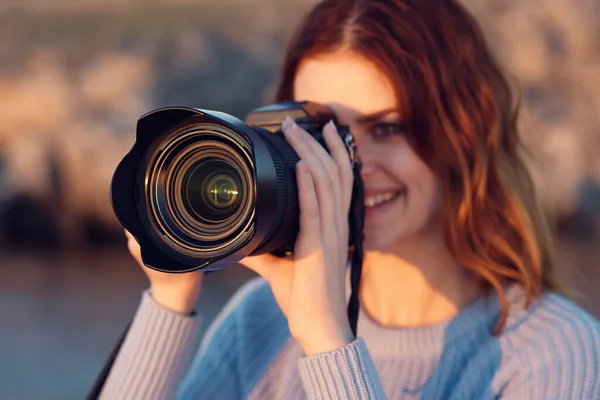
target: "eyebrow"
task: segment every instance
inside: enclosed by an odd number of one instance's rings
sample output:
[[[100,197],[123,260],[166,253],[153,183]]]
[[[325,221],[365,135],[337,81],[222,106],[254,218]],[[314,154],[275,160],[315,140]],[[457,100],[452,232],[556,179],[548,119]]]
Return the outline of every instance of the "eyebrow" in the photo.
[[[392,109],[388,109],[373,113],[364,115],[357,118],[357,122],[360,124],[371,124],[393,113],[399,113],[399,110],[396,108],[390,108]]]

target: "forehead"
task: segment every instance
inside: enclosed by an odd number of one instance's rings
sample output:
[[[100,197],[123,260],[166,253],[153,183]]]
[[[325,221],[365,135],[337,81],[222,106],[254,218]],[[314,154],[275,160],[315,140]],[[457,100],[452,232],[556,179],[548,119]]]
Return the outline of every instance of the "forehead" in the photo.
[[[305,59],[301,62],[294,83],[294,94],[295,100],[306,100],[330,105],[336,112],[344,110],[356,114],[372,114],[397,107],[395,92],[390,80],[370,62],[364,58],[350,53],[334,53],[314,58]]]

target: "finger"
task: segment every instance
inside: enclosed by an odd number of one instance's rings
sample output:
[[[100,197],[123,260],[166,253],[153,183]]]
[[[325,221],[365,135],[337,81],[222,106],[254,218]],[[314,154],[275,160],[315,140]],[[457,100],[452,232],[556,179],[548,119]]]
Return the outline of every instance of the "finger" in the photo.
[[[338,249],[341,240],[347,244],[347,215],[342,207],[341,200],[341,189],[337,167],[334,161],[319,143],[290,120],[286,120],[283,126],[288,141],[301,158],[307,161],[313,188],[308,193],[315,192],[318,208],[316,212],[319,216],[319,224],[320,232],[314,234],[319,238],[315,243],[304,243],[305,237],[301,235],[296,244],[302,249],[316,246],[320,247],[324,246],[329,249]],[[331,173],[327,173],[322,165],[323,161],[329,161]],[[309,142],[316,146],[315,151],[310,148]],[[322,158],[318,157],[319,152],[326,155]],[[303,191],[299,185],[299,193]]]
[[[141,259],[141,250],[139,244],[134,240],[128,240],[128,250],[130,251],[131,255],[135,257],[137,259]]]
[[[349,211],[352,195],[352,191],[354,178],[350,158],[345,144],[342,140],[333,121],[330,121],[324,128],[324,137],[332,158],[337,163],[338,178],[341,183],[341,206],[344,211],[346,215]]]
[[[310,253],[320,247],[321,235],[321,215],[314,183],[308,165],[306,161],[301,160],[297,165],[296,171],[298,186],[298,193],[300,213],[299,222],[300,233],[296,243],[298,255],[301,257]]]
[[[138,263],[143,264],[141,256],[141,250],[140,246],[137,241],[133,236],[132,234],[127,231],[125,231],[125,232],[127,239],[127,246],[130,253]]]
[[[290,121],[286,120],[283,125],[287,140],[302,160],[306,161],[310,172],[310,178],[311,190],[315,192],[318,206],[317,212],[320,214],[320,222],[323,228],[332,227],[336,227],[338,222],[335,216],[336,210],[336,206],[334,196],[332,196],[332,191],[333,183],[321,161],[309,147],[306,138],[302,138],[302,129],[291,121],[291,126],[289,125]],[[299,188],[300,195],[303,190]]]
[[[333,195],[334,204],[336,209],[342,209],[342,189],[340,185],[338,168],[337,164],[327,151],[314,137],[304,130],[297,126],[291,119],[285,122],[287,129],[286,137],[294,149],[302,159],[309,161],[309,165],[314,165],[315,161],[319,161],[319,165],[321,165],[327,174],[331,183],[328,187],[328,196]]]
[[[341,253],[347,253],[347,248],[342,249],[342,245],[347,247],[349,231],[348,217],[352,195],[353,175],[351,167],[350,158],[346,146],[340,137],[336,127],[332,120],[324,126],[323,135],[332,158],[337,165],[338,179],[339,184],[341,203],[338,208],[339,212],[336,213],[337,221],[337,236]]]
[[[269,282],[272,277],[274,270],[280,269],[284,264],[288,264],[291,262],[290,257],[281,258],[275,256],[271,254],[261,254],[261,255],[246,257],[239,262],[243,266],[250,269],[260,275]]]

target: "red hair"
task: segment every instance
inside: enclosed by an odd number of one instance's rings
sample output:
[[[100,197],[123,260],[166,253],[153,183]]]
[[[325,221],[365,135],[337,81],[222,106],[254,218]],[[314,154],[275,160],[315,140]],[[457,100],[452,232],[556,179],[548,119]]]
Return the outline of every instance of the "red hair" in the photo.
[[[484,288],[497,290],[502,306],[502,315],[496,332],[502,331],[506,321],[508,308],[504,284],[515,281],[525,289],[528,303],[546,290],[559,290],[554,277],[554,259],[552,238],[542,211],[537,202],[531,178],[521,157],[521,144],[517,128],[518,108],[508,83],[490,52],[479,27],[468,11],[455,0],[321,0],[303,20],[289,44],[276,97],[277,101],[294,99],[293,84],[300,62],[306,58],[342,50],[362,55],[386,74],[394,86],[400,111],[411,123],[410,143],[419,156],[441,180],[443,196],[443,219],[445,243],[456,260],[479,276]]]

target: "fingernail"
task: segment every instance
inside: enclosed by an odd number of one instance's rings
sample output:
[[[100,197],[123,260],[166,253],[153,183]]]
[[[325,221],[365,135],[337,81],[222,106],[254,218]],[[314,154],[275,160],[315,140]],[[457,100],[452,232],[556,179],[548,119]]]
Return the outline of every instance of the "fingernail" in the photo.
[[[299,160],[297,164],[298,167],[302,173],[307,173],[308,171],[308,166],[306,161],[304,160]]]
[[[287,116],[284,120],[282,124],[282,128],[283,132],[287,134],[291,128],[292,128],[295,126],[295,122],[291,117]]]
[[[333,120],[331,120],[326,124],[328,125],[328,129],[332,132],[337,132],[337,129],[335,124]]]

